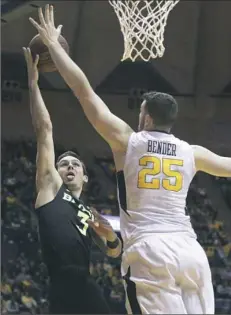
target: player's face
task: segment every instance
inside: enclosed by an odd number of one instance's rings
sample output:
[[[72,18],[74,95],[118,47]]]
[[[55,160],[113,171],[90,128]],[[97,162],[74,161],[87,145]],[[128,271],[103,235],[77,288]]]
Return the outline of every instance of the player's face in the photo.
[[[143,101],[143,103],[141,105],[140,109],[139,120],[138,131],[141,131],[145,129],[145,125],[146,117],[147,113],[146,112],[145,101]]]
[[[82,188],[85,182],[87,182],[87,177],[84,173],[83,167],[81,161],[80,161],[76,158],[71,156],[67,156],[63,158],[63,159],[59,161],[58,166],[58,171],[63,181],[67,186],[72,191],[76,189]]]

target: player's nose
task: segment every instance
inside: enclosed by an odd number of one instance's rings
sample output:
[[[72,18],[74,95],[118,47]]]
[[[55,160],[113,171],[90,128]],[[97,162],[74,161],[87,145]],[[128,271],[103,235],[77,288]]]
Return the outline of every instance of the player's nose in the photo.
[[[73,165],[71,164],[69,164],[68,169],[68,170],[73,169]]]

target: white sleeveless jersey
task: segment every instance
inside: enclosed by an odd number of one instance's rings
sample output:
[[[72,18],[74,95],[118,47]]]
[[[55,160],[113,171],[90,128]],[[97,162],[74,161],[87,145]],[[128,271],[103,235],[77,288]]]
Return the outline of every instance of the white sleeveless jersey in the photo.
[[[196,235],[191,225],[190,217],[185,214],[186,200],[189,186],[196,172],[193,153],[191,146],[187,143],[177,138],[171,134],[160,132],[152,132],[142,131],[131,135],[129,140],[123,172],[118,172],[118,191],[120,210],[121,232],[125,248],[138,239],[150,233],[173,232],[188,232],[191,236],[196,238]]]

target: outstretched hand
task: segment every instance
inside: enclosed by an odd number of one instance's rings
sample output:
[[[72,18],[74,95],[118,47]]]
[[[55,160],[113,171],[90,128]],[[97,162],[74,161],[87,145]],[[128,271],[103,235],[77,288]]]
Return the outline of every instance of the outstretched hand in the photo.
[[[51,45],[53,43],[57,42],[59,37],[61,33],[62,25],[59,25],[56,29],[54,22],[54,13],[53,6],[48,4],[45,7],[45,18],[43,14],[42,8],[38,8],[38,13],[40,22],[40,26],[33,18],[29,18],[30,21],[38,31],[41,38],[44,44],[47,46]]]
[[[94,209],[92,209],[92,212],[94,216],[94,220],[90,220],[90,218],[87,222],[99,236],[104,237],[109,241],[113,241],[115,239],[116,235],[111,225],[107,219],[106,219],[101,215]]]
[[[39,59],[39,55],[36,55],[35,61],[33,61],[32,55],[30,49],[31,48],[27,48],[23,47],[24,54],[27,65],[28,78],[28,82],[29,86],[30,86],[37,83],[39,77],[38,68],[37,69]]]

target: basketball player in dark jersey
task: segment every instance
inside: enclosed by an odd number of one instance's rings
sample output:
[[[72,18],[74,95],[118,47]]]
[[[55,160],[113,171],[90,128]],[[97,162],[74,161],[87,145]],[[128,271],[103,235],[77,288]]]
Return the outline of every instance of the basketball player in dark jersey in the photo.
[[[44,259],[47,266],[50,278],[50,314],[76,314],[80,313],[89,314],[106,314],[110,313],[109,309],[100,289],[92,279],[89,273],[90,250],[93,239],[110,257],[117,257],[121,251],[121,243],[108,221],[85,205],[80,199],[83,186],[88,180],[84,164],[74,152],[69,151],[60,156],[55,167],[55,156],[51,120],[41,95],[38,85],[38,56],[33,64],[30,50],[24,48],[25,58],[27,63],[30,98],[30,107],[33,126],[35,130],[37,139],[37,166],[36,181],[37,197],[35,206],[39,224],[39,232]]]

